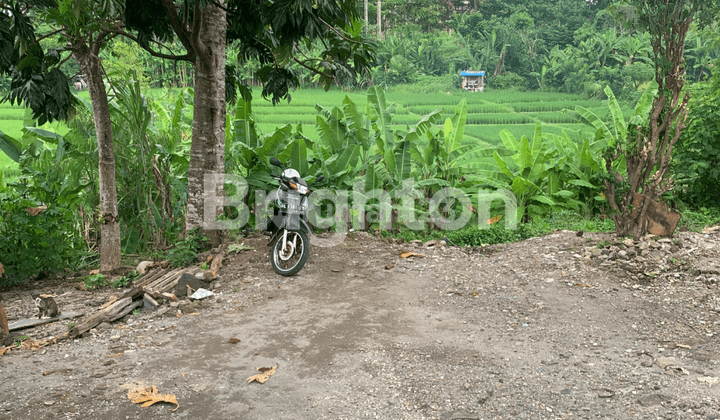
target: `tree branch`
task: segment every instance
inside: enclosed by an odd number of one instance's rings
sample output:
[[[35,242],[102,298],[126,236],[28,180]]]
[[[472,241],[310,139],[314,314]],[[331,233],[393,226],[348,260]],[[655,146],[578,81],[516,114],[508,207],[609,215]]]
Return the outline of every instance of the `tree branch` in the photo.
[[[317,18],[326,26],[340,37],[348,42],[358,45],[362,45],[362,42],[355,41],[346,37],[339,31],[320,17]]]
[[[177,13],[177,8],[172,0],[161,0],[166,9],[170,20],[171,26],[182,44],[186,49],[190,58],[188,61],[194,62],[197,55],[197,53],[189,37],[185,26],[178,20]]]
[[[318,69],[311,67],[307,65],[303,62],[294,57],[293,56],[293,60],[300,65],[305,68],[315,73],[331,79],[336,80],[335,76],[328,74],[323,72]]]
[[[139,41],[138,37],[134,35],[123,30],[117,29],[111,30],[118,35],[126,37],[134,41],[139,45],[147,52],[152,56],[165,59],[177,61],[183,61],[192,62],[190,54],[179,55],[162,53],[154,50],[149,47],[142,46]],[[163,46],[161,43],[153,40],[157,44]],[[170,51],[170,47],[164,46],[166,48]]]

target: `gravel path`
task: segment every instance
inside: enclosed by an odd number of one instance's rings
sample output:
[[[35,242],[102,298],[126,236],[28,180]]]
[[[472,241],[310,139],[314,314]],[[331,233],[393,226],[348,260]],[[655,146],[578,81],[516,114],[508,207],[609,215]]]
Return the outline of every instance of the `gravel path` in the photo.
[[[269,266],[262,237],[245,240],[256,249],[227,259],[214,299],[149,311],[100,327],[85,336],[38,350],[14,350],[0,358],[0,419],[80,418],[84,419],[129,418],[311,419],[720,419],[718,348],[719,307],[717,282],[712,272],[700,273],[692,264],[646,276],[622,268],[621,262],[595,252],[613,238],[608,235],[561,232],[541,238],[477,250],[390,243],[361,234],[351,235],[342,245],[332,248],[313,248],[308,267],[289,280],[275,275]],[[94,308],[105,302],[110,291],[82,292],[65,283],[53,288],[63,309]],[[157,386],[159,393],[176,395],[180,407],[162,403],[145,408],[129,402],[126,386],[137,383]],[[684,234],[695,239],[692,254],[706,266],[718,262],[718,234],[708,235]],[[26,315],[29,290],[3,292],[8,315]],[[68,330],[63,322],[25,332],[34,339]],[[280,367],[264,384],[247,383],[258,367]],[[424,258],[399,258],[402,250],[424,254]]]

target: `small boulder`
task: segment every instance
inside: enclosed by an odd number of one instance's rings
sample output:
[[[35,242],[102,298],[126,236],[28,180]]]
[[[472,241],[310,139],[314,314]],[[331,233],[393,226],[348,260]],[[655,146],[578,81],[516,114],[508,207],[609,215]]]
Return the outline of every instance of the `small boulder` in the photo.
[[[174,290],[174,295],[178,297],[188,296],[189,288],[193,289],[189,293],[191,294],[199,288],[208,288],[208,282],[204,279],[198,279],[195,275],[188,273],[184,273],[180,278],[177,283]]]

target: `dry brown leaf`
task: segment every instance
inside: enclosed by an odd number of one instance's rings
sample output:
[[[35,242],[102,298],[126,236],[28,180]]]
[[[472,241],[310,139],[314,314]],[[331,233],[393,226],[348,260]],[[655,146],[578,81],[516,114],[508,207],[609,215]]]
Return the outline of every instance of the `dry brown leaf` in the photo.
[[[394,268],[394,265],[386,265],[385,268],[386,269],[388,270]]]
[[[133,403],[138,404],[142,403],[141,407],[148,407],[159,402],[165,402],[177,405],[172,411],[176,411],[179,407],[176,396],[171,394],[159,394],[157,389],[154,385],[150,387],[140,387],[129,390],[128,397]]]
[[[94,270],[90,270],[89,272],[89,275],[95,275],[100,274],[100,270],[98,269]]]
[[[124,354],[125,353],[121,352],[113,355],[108,356],[108,358],[115,358]]]
[[[10,348],[11,347],[4,347],[0,348],[0,356],[2,356],[7,352],[9,352]]]
[[[577,284],[576,285],[576,286],[581,287],[591,288],[594,286],[587,284],[579,283]]]
[[[2,278],[4,273],[4,267],[2,263],[0,263],[0,278]]]
[[[228,343],[232,343],[233,344],[238,343],[242,340],[235,338],[230,338],[228,341]]]
[[[223,257],[222,253],[219,255],[215,256],[212,260],[210,266],[210,270],[216,275],[217,271],[222,267]]]
[[[55,371],[45,371],[44,373],[43,371],[43,376],[47,376],[52,374],[57,372]]]
[[[400,255],[400,257],[406,259],[404,258],[415,257],[421,258],[425,257],[424,255],[413,252],[405,252]]]
[[[100,307],[101,311],[103,309],[105,309],[114,303],[118,300],[118,296],[117,295],[113,295],[108,302],[107,302]]]
[[[262,373],[252,376],[248,379],[248,383],[256,381],[262,384],[270,378],[275,372],[280,365],[276,365],[276,366],[271,368],[265,367],[258,368],[256,369]]]
[[[502,219],[503,215],[498,215],[498,216],[490,218],[490,219],[486,221],[486,224],[490,225],[498,222]]]
[[[30,207],[25,209],[26,213],[27,211],[30,216],[36,216],[41,212],[47,209],[47,207],[45,206],[41,206],[37,207]]]

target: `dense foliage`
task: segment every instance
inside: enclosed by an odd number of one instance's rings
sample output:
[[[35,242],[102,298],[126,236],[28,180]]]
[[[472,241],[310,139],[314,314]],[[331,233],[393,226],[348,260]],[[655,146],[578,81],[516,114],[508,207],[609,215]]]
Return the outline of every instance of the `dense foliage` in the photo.
[[[241,82],[278,100],[297,86],[316,87],[335,81],[344,91],[362,92],[345,96],[334,91],[335,101],[319,97],[306,104],[293,101],[289,108],[272,108],[245,94],[225,115],[225,172],[242,175],[250,186],[245,203],[253,203],[256,192],[272,189],[270,157],[279,156],[312,183],[321,173],[325,180],[316,187],[352,191],[348,204],[366,200],[371,228],[403,229],[403,216],[384,213],[380,200],[362,194],[373,189],[384,189],[395,203],[407,178],[416,183],[416,219],[428,222],[427,214],[451,217],[471,208],[473,228],[441,234],[456,243],[475,245],[518,239],[549,229],[531,227],[566,214],[609,217],[608,198],[602,193],[608,170],[626,171],[625,159],[607,159],[607,147],[626,142],[637,125],[646,126],[652,90],[656,66],[651,33],[635,7],[644,1],[572,0],[549,2],[542,0],[384,0],[379,28],[375,2],[370,1],[369,19],[338,31],[313,26],[316,8],[294,19],[265,3],[261,20],[243,14],[243,2],[230,2],[228,35],[227,56],[227,99],[237,98],[234,82]],[[22,4],[44,9],[73,1],[0,1],[0,54],[0,88],[9,99],[62,82],[68,86],[36,96],[47,112],[32,116],[19,109],[3,108],[0,123],[0,256],[11,282],[50,275],[69,267],[94,263],[100,231],[98,149],[91,104],[68,83],[81,73],[76,62],[55,54],[64,47],[57,39],[41,37],[51,31],[42,13],[27,13]],[[169,22],[151,25],[143,13],[123,22],[136,30],[135,38],[111,37],[100,52],[108,91],[117,166],[118,209],[123,253],[149,253],[170,258],[174,265],[188,264],[206,243],[199,234],[185,232],[189,160],[195,97],[192,82],[197,69],[186,60],[172,61],[146,53],[149,45],[171,57],[188,53],[181,40],[159,35]],[[675,203],[684,203],[711,223],[720,204],[720,72],[720,34],[716,23],[690,26],[684,44],[689,100],[688,125],[672,154],[676,189],[670,193]],[[488,214],[475,207],[482,189],[511,191],[518,203],[518,214],[506,213],[502,196],[495,196]],[[481,95],[460,92],[460,70],[486,70],[488,90]],[[16,33],[35,21],[39,36],[25,40],[26,67],[12,69]],[[348,44],[360,65],[372,60],[372,51],[355,44],[365,37],[377,38],[376,61],[370,72],[354,71],[341,46]],[[447,186],[459,189],[472,199],[470,203],[448,202],[433,207],[427,200]],[[34,127],[40,122],[66,117],[53,100],[77,103],[67,125]],[[408,235],[439,235],[441,224],[430,223]],[[329,35],[329,44],[303,37],[303,27]],[[258,29],[272,23],[288,30],[270,35]],[[351,13],[351,2],[344,2],[335,19]],[[521,222],[517,231],[501,227],[510,219]],[[6,129],[11,118],[22,121],[22,127]],[[227,207],[224,218],[234,218],[240,213]],[[143,5],[157,7],[163,2],[154,0]],[[258,89],[259,81],[276,80]],[[353,224],[362,216],[352,212]],[[360,16],[364,2],[356,2]]]

